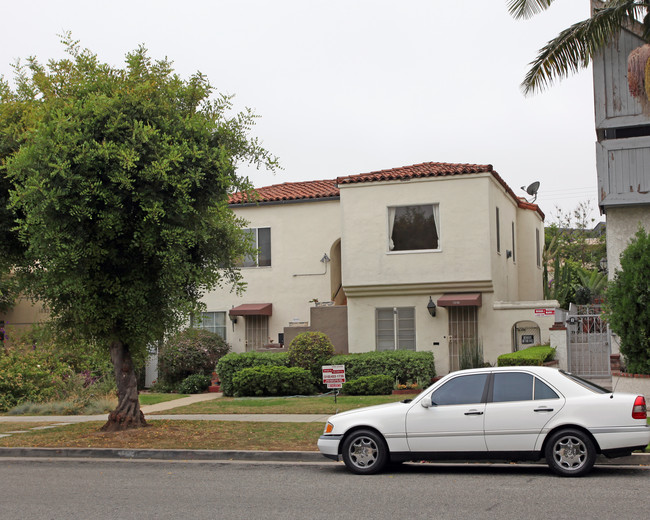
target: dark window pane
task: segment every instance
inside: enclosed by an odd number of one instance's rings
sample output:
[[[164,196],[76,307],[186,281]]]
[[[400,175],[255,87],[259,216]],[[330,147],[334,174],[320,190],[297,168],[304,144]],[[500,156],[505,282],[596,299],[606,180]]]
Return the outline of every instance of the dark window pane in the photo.
[[[393,244],[392,251],[399,251],[433,249],[438,249],[438,237],[434,217],[432,205],[420,205],[416,206],[411,206],[394,208],[394,218],[391,239]]]
[[[494,379],[493,402],[521,401],[532,400],[533,396],[533,376],[529,374],[519,373],[506,373],[502,374],[495,374]]]
[[[435,405],[448,405],[471,404],[481,403],[486,381],[489,374],[473,374],[475,375],[460,376],[451,380],[435,391],[432,396],[432,403]]]
[[[548,399],[555,399],[559,398],[556,392],[543,382],[537,378],[535,378],[535,391],[534,396],[535,400]]]
[[[271,228],[258,228],[258,246],[259,250],[258,263],[259,266],[271,266]]]

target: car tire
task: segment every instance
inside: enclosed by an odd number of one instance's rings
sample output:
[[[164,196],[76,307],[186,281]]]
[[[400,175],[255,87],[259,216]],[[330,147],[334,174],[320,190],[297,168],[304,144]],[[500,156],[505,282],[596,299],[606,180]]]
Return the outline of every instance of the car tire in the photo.
[[[596,449],[594,444],[590,437],[580,430],[566,429],[554,433],[549,439],[545,448],[545,458],[548,465],[553,472],[561,476],[570,477],[579,477],[588,473],[592,468],[596,459]]]
[[[387,446],[383,438],[377,433],[370,430],[357,430],[348,435],[345,439],[342,446],[342,453],[343,461],[350,471],[357,474],[376,474],[383,470],[389,459],[389,455]]]

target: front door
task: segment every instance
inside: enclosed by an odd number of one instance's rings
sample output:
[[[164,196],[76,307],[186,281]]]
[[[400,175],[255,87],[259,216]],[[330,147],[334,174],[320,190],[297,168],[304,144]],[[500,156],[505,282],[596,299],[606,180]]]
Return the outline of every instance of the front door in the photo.
[[[449,343],[450,371],[455,371],[464,368],[475,368],[470,366],[463,366],[466,364],[463,360],[469,353],[469,358],[473,349],[477,348],[478,344],[478,307],[474,306],[459,306],[457,307],[448,307],[449,333]]]

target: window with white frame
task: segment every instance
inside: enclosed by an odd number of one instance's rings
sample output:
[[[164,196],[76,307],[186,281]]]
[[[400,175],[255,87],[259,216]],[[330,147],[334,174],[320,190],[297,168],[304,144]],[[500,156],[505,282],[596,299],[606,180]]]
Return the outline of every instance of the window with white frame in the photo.
[[[198,327],[220,335],[224,339],[226,339],[226,312],[202,312],[197,326]]]
[[[240,267],[271,267],[271,227],[266,227],[264,228],[251,228],[244,230],[251,238],[251,242],[256,250],[252,255],[247,255],[239,264]]]
[[[412,307],[401,307],[399,308],[380,308],[376,309],[376,347],[378,351],[393,350],[403,349],[404,350],[416,350],[415,337],[415,309]]]
[[[435,250],[440,249],[439,238],[439,211],[438,204],[425,204],[423,205],[397,206],[388,208],[389,242],[389,251],[404,251]]]

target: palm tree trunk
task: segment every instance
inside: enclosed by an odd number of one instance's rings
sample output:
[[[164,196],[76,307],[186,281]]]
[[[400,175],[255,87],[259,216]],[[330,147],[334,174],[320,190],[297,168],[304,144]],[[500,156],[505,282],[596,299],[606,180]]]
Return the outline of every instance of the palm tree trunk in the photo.
[[[105,432],[117,431],[148,426],[140,407],[138,397],[137,381],[131,356],[127,345],[117,339],[110,344],[110,352],[115,374],[118,394],[118,407],[109,414],[108,422],[100,429]]]

